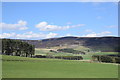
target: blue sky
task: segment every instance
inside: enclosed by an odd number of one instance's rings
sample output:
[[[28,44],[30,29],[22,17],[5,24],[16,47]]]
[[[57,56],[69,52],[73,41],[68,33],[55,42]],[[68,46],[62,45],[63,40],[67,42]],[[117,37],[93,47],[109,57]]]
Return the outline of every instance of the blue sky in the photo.
[[[92,37],[111,36],[118,36],[118,7],[117,3],[109,2],[3,2],[2,5],[2,22],[0,23],[2,28],[2,34],[0,34],[0,37],[4,38],[8,38],[27,39],[41,39],[57,37],[70,36],[88,37]]]

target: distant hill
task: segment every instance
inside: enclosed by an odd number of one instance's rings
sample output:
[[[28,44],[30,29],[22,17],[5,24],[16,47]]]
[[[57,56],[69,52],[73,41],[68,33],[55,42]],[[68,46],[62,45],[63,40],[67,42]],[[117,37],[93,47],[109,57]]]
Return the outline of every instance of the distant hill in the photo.
[[[120,49],[119,43],[120,37],[114,37],[110,36],[109,38],[109,36],[105,37],[74,37],[70,36],[68,37],[53,38],[48,39],[38,40],[21,40],[27,42],[30,44],[31,44],[35,45],[36,48],[47,48],[52,47],[63,46],[67,45],[68,46],[74,45],[78,46],[82,46],[87,47],[95,51],[99,50],[97,51],[107,52],[116,51],[114,52],[119,51],[120,51],[119,47]]]

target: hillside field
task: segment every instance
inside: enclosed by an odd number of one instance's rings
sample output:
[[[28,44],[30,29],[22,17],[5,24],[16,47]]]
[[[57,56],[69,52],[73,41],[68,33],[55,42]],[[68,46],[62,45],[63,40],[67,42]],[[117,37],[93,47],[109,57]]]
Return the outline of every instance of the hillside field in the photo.
[[[118,52],[88,52],[84,55],[79,54],[75,54],[62,52],[54,53],[55,52],[50,52],[51,49],[40,48],[36,48],[35,51],[35,55],[45,55],[50,54],[54,56],[82,56],[84,60],[91,60],[92,59],[92,55],[100,55],[113,54],[118,54]],[[84,47],[83,50],[85,49]]]
[[[2,62],[3,73],[2,77],[5,78],[117,78],[118,76],[118,65],[112,64],[93,63],[79,61],[77,60],[68,60],[54,59],[38,58],[28,58],[24,57],[10,56],[3,55],[3,64]]]

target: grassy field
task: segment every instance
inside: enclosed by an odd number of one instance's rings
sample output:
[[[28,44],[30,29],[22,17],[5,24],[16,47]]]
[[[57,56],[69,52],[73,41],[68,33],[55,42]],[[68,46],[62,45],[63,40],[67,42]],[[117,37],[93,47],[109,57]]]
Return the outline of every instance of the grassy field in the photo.
[[[56,53],[48,51],[50,50],[48,49],[35,49],[35,55],[43,55],[50,54],[54,56],[78,56],[75,54],[70,53],[60,52]]]
[[[35,49],[35,54],[38,55],[45,55],[49,53],[50,54],[54,56],[82,56],[84,60],[91,60],[92,59],[92,55],[100,55],[113,54],[117,54],[117,52],[89,52],[85,55],[77,54],[68,53],[60,52],[56,53],[48,51],[51,49]],[[83,47],[82,49],[84,49]],[[78,47],[78,49],[79,49],[79,48]],[[76,50],[77,50],[77,49],[76,48]]]
[[[92,52],[85,55],[80,55],[82,56],[84,60],[91,60],[92,59],[92,55],[102,55],[115,54],[119,54],[116,52],[94,52],[92,53]]]
[[[3,73],[2,77],[5,78],[117,78],[118,76],[118,66],[113,64],[109,64],[95,63],[83,62],[76,60],[77,61],[69,60],[54,59],[38,58],[27,58],[23,57],[9,56],[3,56]]]

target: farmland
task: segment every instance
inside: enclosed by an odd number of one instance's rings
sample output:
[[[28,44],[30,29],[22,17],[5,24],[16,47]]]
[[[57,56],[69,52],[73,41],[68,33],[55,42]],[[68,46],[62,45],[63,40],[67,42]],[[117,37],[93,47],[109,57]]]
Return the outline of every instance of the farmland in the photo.
[[[84,60],[91,60],[92,59],[92,55],[100,55],[113,54],[119,54],[116,52],[86,52],[88,53],[84,55],[78,54],[74,54],[70,53],[60,52],[56,53],[48,51],[51,49],[39,49],[41,48],[37,49],[36,47],[35,51],[35,55],[45,55],[50,54],[54,56],[82,56]],[[83,49],[85,49],[84,47]]]
[[[44,49],[44,47],[40,48],[41,47],[37,48],[33,46],[33,50],[31,51],[30,51],[32,47],[25,47],[25,44],[21,44],[23,43],[19,41],[17,42],[20,42],[20,45],[16,44],[13,41],[14,46],[12,45],[8,45],[4,44],[2,52],[2,77],[5,78],[117,78],[118,76],[118,64],[114,63],[104,63],[96,61],[93,61],[92,58],[93,55],[100,55],[113,54],[117,54],[117,52],[103,52],[99,50],[93,50],[87,47],[78,45],[66,45],[68,44],[63,45],[53,46],[51,44],[51,47],[46,45]],[[11,44],[10,40],[8,40],[10,44]],[[38,56],[43,56],[41,57],[36,57]],[[78,57],[82,57],[80,58],[78,60]],[[113,59],[115,63],[115,61],[113,58],[112,61]],[[6,42],[5,42],[3,43],[8,43]],[[22,47],[23,45],[24,47],[24,48]],[[26,41],[25,43],[27,44]],[[19,45],[19,49],[18,47]],[[44,56],[46,57],[43,57]],[[68,60],[65,60],[66,59]]]
[[[108,64],[94,63],[84,62],[76,60],[68,60],[54,59],[38,58],[28,58],[24,57],[10,56],[5,56],[4,54],[3,59],[3,78],[117,78],[118,76],[117,69],[118,71],[118,66],[113,64]]]

